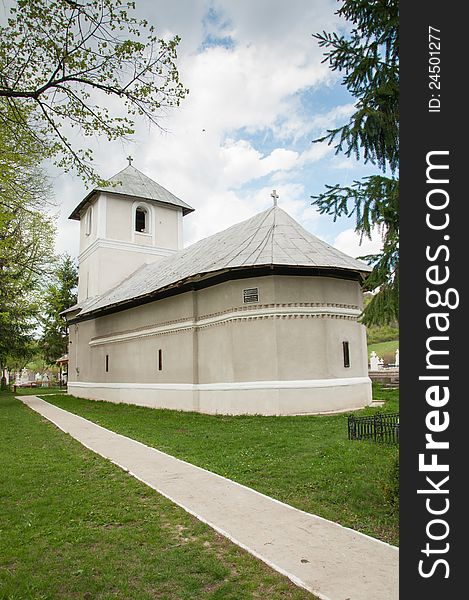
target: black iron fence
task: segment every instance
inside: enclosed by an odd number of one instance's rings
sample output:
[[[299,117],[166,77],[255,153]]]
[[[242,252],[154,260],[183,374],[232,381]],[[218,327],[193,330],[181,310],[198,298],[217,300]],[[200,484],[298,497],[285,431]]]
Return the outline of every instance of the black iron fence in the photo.
[[[348,440],[359,440],[368,439],[379,442],[399,444],[399,413],[378,413],[372,416],[368,416],[356,417],[351,414],[348,418]]]

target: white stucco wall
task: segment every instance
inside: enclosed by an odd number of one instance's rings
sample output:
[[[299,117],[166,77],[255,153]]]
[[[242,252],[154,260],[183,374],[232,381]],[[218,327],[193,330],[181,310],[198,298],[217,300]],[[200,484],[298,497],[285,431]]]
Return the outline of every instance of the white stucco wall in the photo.
[[[358,282],[327,277],[275,276],[230,281],[197,291],[188,292],[110,315],[72,325],[70,329],[70,359],[69,392],[78,396],[159,407],[227,414],[300,414],[350,409],[367,405],[371,400],[371,384],[367,374],[367,353],[365,328],[356,321],[362,307],[362,294]],[[249,287],[259,287],[259,303],[242,304],[242,290]],[[344,367],[343,341],[350,342],[350,367]],[[158,350],[163,355],[163,370],[158,369]],[[105,372],[106,354],[110,370]]]
[[[177,207],[171,207],[122,195],[118,196],[99,192],[94,198],[91,204],[85,207],[80,215],[80,243],[78,300],[82,301],[89,297],[100,295],[112,288],[142,265],[153,262],[173,253],[181,247],[182,209]],[[148,212],[148,233],[135,232],[135,211],[137,207],[144,207]],[[87,214],[91,210],[91,231],[87,230]]]

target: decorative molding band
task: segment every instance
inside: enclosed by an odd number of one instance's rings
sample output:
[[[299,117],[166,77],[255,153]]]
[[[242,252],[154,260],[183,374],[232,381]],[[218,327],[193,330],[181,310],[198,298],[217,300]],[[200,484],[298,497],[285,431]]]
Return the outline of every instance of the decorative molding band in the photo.
[[[261,309],[265,309],[301,307],[316,308],[316,307],[343,308],[355,310],[361,313],[358,305],[354,305],[339,303],[323,303],[274,303],[243,305],[203,315],[204,319],[226,315],[234,311],[246,313],[252,313]],[[180,324],[186,328],[190,328],[193,321],[192,317],[181,318],[169,320],[158,323],[154,323],[136,328],[118,331],[110,335],[115,336],[123,334],[128,334],[147,331],[149,329],[160,327],[164,327],[175,324]],[[100,336],[91,339],[94,340],[103,339],[110,336]]]
[[[244,382],[230,382],[201,384],[181,383],[123,383],[69,382],[67,387],[74,388],[93,388],[116,389],[132,389],[162,391],[219,391],[242,390],[261,390],[284,389],[306,389],[317,388],[338,387],[356,385],[371,384],[371,379],[366,376],[362,377],[339,378],[327,379],[262,381]]]
[[[321,306],[289,306],[273,305],[268,307],[258,308],[253,308],[249,310],[235,309],[213,316],[203,317],[197,320],[187,319],[177,322],[167,323],[155,326],[95,338],[89,341],[89,345],[94,346],[131,340],[150,336],[154,336],[194,329],[201,329],[212,326],[238,321],[278,318],[316,318],[320,317],[352,320],[356,320],[361,313],[359,308],[347,308],[329,305]]]
[[[152,246],[140,245],[135,243],[117,240],[98,238],[77,257],[80,263],[100,248],[105,248],[115,250],[119,250],[150,254],[163,257],[171,255],[178,251],[175,249],[170,249],[157,246]]]

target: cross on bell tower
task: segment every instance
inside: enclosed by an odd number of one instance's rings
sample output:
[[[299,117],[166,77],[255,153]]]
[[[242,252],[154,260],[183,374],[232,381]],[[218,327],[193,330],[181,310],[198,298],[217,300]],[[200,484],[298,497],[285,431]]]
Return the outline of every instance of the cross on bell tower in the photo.
[[[274,207],[278,206],[277,205],[277,201],[279,197],[279,196],[276,191],[277,190],[273,190],[271,194],[271,196],[273,199]]]
[[[133,161],[133,158],[130,154],[127,158],[128,162],[129,162],[129,166],[131,166]]]

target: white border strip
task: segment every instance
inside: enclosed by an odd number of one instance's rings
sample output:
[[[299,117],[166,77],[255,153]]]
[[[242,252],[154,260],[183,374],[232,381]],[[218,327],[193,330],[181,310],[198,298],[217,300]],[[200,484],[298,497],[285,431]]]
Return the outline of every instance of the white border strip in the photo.
[[[327,317],[358,318],[362,312],[358,309],[332,306],[325,306],[317,307],[273,307],[244,310],[235,310],[212,317],[203,317],[199,319],[190,319],[177,323],[163,325],[146,328],[136,331],[104,336],[93,339],[89,342],[89,346],[94,346],[131,340],[158,334],[175,332],[186,329],[202,327],[229,322],[235,320],[249,320],[254,318],[291,317],[295,318],[324,316]]]
[[[197,384],[185,383],[132,383],[124,382],[120,383],[114,382],[100,382],[68,381],[68,387],[73,388],[96,388],[119,389],[134,389],[162,391],[168,390],[181,391],[220,391],[243,390],[299,389],[308,389],[370,384],[371,380],[368,376],[360,377],[325,379],[272,381],[233,382]]]
[[[165,257],[173,254],[178,251],[175,249],[171,249],[158,246],[148,246],[119,240],[96,238],[86,249],[82,251],[78,257],[79,262],[83,261],[91,255],[96,250],[100,248],[106,248],[114,250],[118,250],[136,252]]]

